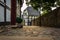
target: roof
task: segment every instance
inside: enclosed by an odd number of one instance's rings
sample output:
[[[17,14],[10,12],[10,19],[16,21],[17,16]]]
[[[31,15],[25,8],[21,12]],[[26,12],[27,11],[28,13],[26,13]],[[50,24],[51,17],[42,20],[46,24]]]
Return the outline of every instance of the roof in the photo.
[[[32,7],[27,7],[24,11],[28,10],[27,11],[29,16],[33,16],[31,15],[35,16],[39,16],[40,15],[39,11],[36,10]]]

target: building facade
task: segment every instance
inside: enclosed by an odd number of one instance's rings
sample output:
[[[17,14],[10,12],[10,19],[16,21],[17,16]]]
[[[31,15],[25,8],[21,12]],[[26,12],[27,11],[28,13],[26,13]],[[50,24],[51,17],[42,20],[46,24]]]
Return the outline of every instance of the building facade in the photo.
[[[23,13],[24,25],[28,26],[26,25],[31,26],[32,24],[32,20],[33,20],[39,17],[40,13],[40,12],[31,7],[27,7],[24,11]]]
[[[7,25],[5,24],[10,24],[14,25],[16,22],[16,0],[0,0],[0,25],[4,25],[2,24]]]
[[[11,20],[10,21],[11,15],[10,17],[11,13],[11,0],[0,0],[0,24],[1,26],[4,22],[8,24]]]

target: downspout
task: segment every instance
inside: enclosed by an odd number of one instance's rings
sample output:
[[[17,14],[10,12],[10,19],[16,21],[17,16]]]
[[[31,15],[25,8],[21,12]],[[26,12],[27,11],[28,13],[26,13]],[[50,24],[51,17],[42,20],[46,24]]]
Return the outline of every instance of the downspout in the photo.
[[[11,25],[15,25],[16,23],[16,0],[11,0]]]

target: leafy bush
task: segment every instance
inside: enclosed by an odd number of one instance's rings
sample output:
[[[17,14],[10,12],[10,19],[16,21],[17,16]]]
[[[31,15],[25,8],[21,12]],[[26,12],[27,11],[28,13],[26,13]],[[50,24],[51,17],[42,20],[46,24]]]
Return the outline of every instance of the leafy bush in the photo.
[[[23,20],[19,17],[17,17],[16,20],[17,23],[22,23]]]

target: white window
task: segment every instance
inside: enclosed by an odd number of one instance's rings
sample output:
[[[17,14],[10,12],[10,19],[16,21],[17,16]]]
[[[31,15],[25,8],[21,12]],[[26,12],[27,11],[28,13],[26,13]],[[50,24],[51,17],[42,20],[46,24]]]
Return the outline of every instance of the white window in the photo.
[[[4,9],[0,4],[0,22],[4,22]]]
[[[6,9],[6,21],[8,22],[12,21],[10,20],[11,18],[10,10]]]
[[[11,8],[11,0],[6,0],[6,5]]]

